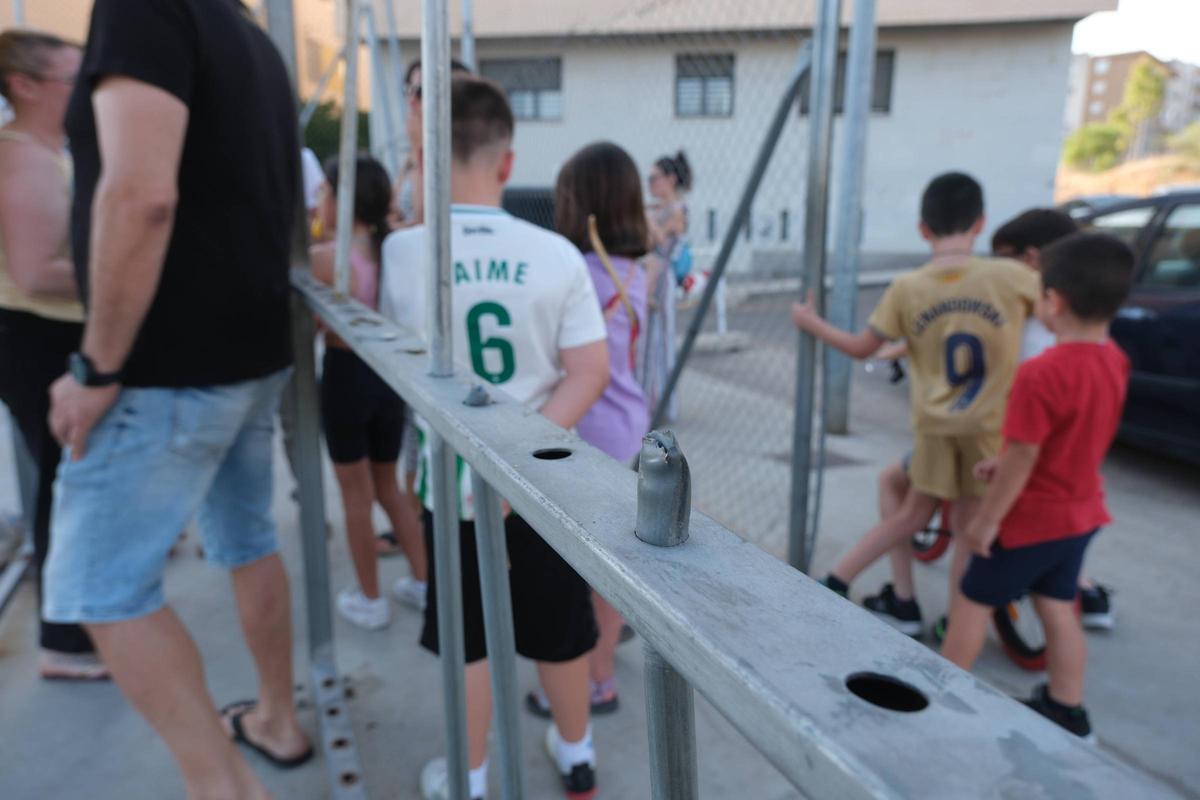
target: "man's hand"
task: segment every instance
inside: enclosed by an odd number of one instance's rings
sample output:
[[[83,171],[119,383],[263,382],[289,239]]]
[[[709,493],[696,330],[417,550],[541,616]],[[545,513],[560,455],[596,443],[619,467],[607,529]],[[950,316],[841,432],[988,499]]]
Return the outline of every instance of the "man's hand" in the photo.
[[[49,418],[49,425],[55,437],[62,446],[70,448],[72,461],[79,461],[84,455],[88,437],[95,426],[115,403],[121,391],[120,385],[101,387],[84,387],[69,374],[65,374],[50,387],[51,407]]]
[[[803,303],[797,302],[793,303],[791,315],[794,325],[800,330],[811,333],[815,327],[814,323],[820,321],[820,317],[816,311],[813,292],[810,288]]]
[[[999,533],[999,522],[994,522],[977,515],[967,526],[964,536],[965,543],[973,554],[979,557],[986,558],[991,557],[991,548]]]
[[[977,463],[973,469],[973,473],[976,479],[985,482],[990,483],[994,478],[999,462],[999,457],[992,457]]]

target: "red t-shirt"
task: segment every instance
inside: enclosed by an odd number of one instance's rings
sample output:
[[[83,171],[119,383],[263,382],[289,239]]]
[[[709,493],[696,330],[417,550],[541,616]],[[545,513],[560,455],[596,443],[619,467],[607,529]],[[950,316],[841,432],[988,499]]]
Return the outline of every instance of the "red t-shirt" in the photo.
[[[1130,368],[1128,357],[1109,340],[1104,343],[1070,343],[1057,345],[1019,366],[1008,403],[1003,431],[1006,440],[1040,445],[1039,457],[1024,489],[1000,525],[999,542],[1006,548],[1026,546],[1087,533],[1109,522],[1099,467],[1115,436],[1124,404]]]

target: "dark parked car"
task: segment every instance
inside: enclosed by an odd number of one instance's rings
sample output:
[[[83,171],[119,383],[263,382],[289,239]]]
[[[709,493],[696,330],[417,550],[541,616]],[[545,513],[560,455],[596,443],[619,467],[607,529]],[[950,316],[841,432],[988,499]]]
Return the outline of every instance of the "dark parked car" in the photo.
[[[1135,290],[1112,325],[1112,336],[1131,358],[1133,370],[1120,438],[1200,464],[1200,191],[1165,194],[1110,206],[1081,218],[1081,225],[1117,236],[1133,247],[1138,260]]]
[[[1060,208],[1074,218],[1079,219],[1099,213],[1118,204],[1135,199],[1133,196],[1111,194],[1109,195],[1087,195],[1074,198],[1063,203]]]

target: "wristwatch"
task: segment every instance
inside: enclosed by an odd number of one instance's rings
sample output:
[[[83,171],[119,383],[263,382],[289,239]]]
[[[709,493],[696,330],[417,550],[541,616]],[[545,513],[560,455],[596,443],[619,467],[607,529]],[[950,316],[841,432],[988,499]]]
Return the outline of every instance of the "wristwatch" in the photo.
[[[99,372],[90,358],[80,352],[72,352],[68,359],[68,370],[77,383],[86,387],[104,387],[120,383],[123,379],[123,370],[106,373]]]

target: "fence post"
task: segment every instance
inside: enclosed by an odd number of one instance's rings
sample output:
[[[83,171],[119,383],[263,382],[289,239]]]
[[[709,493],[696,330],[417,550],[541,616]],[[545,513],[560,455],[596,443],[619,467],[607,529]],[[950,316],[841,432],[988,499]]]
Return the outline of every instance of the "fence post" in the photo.
[[[473,0],[462,0],[462,31],[460,45],[461,61],[473,72],[477,71],[477,65],[476,61],[473,10]]]
[[[391,78],[391,86],[397,101],[395,105],[396,115],[395,120],[397,133],[402,136],[400,142],[401,154],[407,156],[410,146],[405,134],[406,128],[407,100],[404,91],[404,78],[405,66],[403,65],[394,5],[396,0],[383,0],[385,15],[386,32]],[[401,168],[405,165],[402,159]]]
[[[302,132],[306,130],[321,102],[321,98],[337,70],[337,66],[345,56],[346,47],[340,48],[322,74],[312,95],[306,102],[299,115],[299,126]]]
[[[693,689],[660,653],[647,644],[645,648],[645,684],[650,761],[651,797],[655,800],[695,800],[698,796]],[[639,461],[635,535],[644,542],[659,547],[681,546],[688,539],[691,504],[690,474],[687,462],[670,431],[653,431],[644,438]]]
[[[808,142],[804,266],[804,287],[813,290],[818,310],[823,307],[826,248],[828,190],[834,102],[834,83],[837,58],[840,0],[818,0],[814,30],[814,45]],[[811,536],[809,515],[814,409],[816,387],[817,345],[813,337],[800,333],[797,361],[792,467],[792,483],[788,554],[789,564],[806,572],[811,558]]]
[[[422,69],[422,99],[425,185],[424,190],[426,228],[431,376],[448,378],[454,374],[451,322],[450,245],[450,162],[448,149],[450,126],[450,46],[448,0],[423,0]],[[456,454],[442,436],[434,434],[431,441],[434,479],[434,542],[437,589],[439,646],[442,669],[449,783],[453,800],[469,800],[464,659],[464,635],[462,623],[462,583]]]
[[[475,529],[486,637],[495,712],[495,730],[497,734],[501,771],[501,797],[505,800],[521,800],[526,795],[521,744],[515,656],[515,638],[507,560],[505,531],[499,496],[477,471],[473,470],[472,475],[475,515]]]
[[[369,2],[362,6],[361,15],[365,25],[368,51],[372,67],[372,108],[379,108],[384,134],[384,141],[381,154],[389,173],[393,178],[397,177],[402,166],[402,155],[399,145],[399,133],[393,104],[400,101],[398,90],[392,86],[392,73],[385,68],[380,48],[379,35],[373,5]],[[372,128],[378,129],[373,123]]]
[[[359,0],[344,0],[344,27],[346,32],[343,101],[338,160],[338,176],[336,222],[337,228],[335,246],[335,287],[341,294],[348,294],[350,289],[350,257],[356,176],[358,113],[359,13]]]
[[[862,222],[862,199],[868,127],[870,117],[876,42],[875,0],[855,0],[853,25],[851,30],[847,60],[846,92],[843,121],[843,144],[839,165],[839,191],[833,250],[836,261],[829,319],[837,327],[847,330],[856,327],[857,279],[859,269]],[[849,401],[852,363],[848,357],[830,348],[826,348],[826,428],[829,433],[844,434],[848,432]]]
[[[13,18],[13,23],[15,27],[19,27],[24,26],[25,22],[24,8],[24,4],[23,0],[12,0]]]

